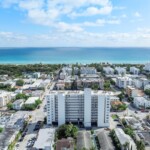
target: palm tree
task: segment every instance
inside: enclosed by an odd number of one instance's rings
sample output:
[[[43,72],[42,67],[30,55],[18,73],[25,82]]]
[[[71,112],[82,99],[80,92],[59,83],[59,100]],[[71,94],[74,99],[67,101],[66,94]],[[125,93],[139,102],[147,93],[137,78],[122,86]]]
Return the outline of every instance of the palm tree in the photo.
[[[145,146],[143,142],[141,141],[137,141],[136,146],[137,144],[137,150],[145,150]]]
[[[125,150],[129,150],[129,142],[127,142],[123,145],[124,149]]]

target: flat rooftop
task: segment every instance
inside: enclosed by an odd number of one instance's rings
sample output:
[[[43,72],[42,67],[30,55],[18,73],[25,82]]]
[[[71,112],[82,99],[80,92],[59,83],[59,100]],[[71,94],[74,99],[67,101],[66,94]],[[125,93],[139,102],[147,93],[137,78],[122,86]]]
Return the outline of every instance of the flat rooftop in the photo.
[[[37,149],[45,149],[45,147],[51,147],[53,145],[54,141],[55,129],[50,128],[46,128],[44,129],[40,129],[38,135],[38,137],[33,147]]]

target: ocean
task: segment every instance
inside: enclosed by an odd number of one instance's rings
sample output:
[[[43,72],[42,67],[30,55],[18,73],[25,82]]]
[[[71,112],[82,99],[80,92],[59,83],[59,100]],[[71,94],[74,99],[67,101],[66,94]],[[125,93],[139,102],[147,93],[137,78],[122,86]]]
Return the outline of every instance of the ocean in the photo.
[[[107,62],[112,63],[145,63],[150,61],[150,48],[102,48],[97,48],[93,47],[89,48],[77,48],[70,47],[66,48],[0,48],[0,64],[28,64],[41,63],[45,64],[72,63],[84,63],[82,64],[91,63]]]

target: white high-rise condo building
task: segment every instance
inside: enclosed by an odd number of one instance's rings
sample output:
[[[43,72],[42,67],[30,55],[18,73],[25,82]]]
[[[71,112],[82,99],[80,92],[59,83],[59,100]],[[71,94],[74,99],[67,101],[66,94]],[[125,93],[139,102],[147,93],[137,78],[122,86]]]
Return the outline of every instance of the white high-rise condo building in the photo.
[[[110,97],[111,97],[110,93],[108,93],[101,91],[91,91],[91,89],[87,88],[83,91],[60,91],[62,92],[54,91],[50,92],[50,94],[46,95],[47,105],[47,124],[58,124],[59,126],[63,124],[71,122],[72,123],[82,125],[85,127],[97,126],[100,127],[108,127],[109,125],[110,111]]]
[[[130,72],[134,74],[134,75],[138,75],[140,70],[138,68],[134,67],[130,67]]]

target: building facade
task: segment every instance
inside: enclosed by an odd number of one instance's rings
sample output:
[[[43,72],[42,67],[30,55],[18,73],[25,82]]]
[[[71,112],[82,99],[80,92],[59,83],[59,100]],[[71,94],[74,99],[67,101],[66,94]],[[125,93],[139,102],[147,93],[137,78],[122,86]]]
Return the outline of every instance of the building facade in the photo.
[[[130,72],[134,74],[134,75],[138,75],[140,70],[138,68],[134,67],[130,67]]]
[[[124,88],[124,90],[127,86],[131,86],[132,84],[132,79],[128,77],[117,77],[116,81],[116,85],[120,88]]]
[[[139,109],[143,109],[150,108],[150,100],[145,99],[147,98],[141,97],[135,97],[133,103],[135,107]]]
[[[8,102],[9,103],[11,99],[11,94],[8,92],[0,91],[0,108],[6,106]]]
[[[127,93],[128,97],[133,97],[133,98],[138,96],[138,89],[135,88],[131,86],[127,86],[126,91],[126,95]]]
[[[70,91],[72,92],[67,91],[59,92],[51,92],[50,94],[46,95],[47,105],[47,124],[58,124],[59,126],[63,124],[71,122],[75,124],[82,125],[85,127],[97,126],[100,127],[107,127],[109,126],[110,106],[110,96],[108,93],[100,91],[96,92],[92,91],[88,88],[87,88],[83,90],[85,91]]]
[[[105,67],[103,67],[103,71],[107,74],[109,75],[113,75],[114,73],[114,69],[109,66]]]

